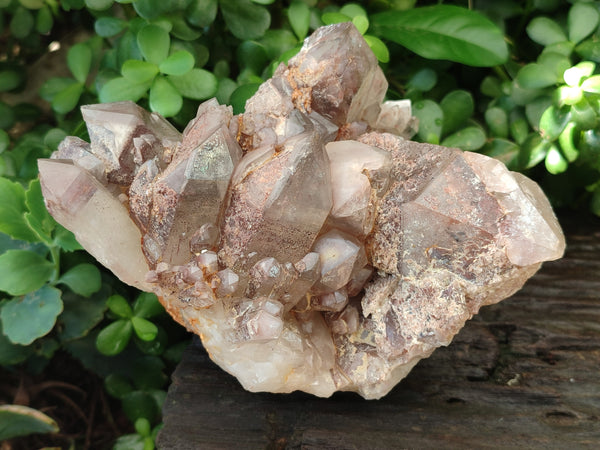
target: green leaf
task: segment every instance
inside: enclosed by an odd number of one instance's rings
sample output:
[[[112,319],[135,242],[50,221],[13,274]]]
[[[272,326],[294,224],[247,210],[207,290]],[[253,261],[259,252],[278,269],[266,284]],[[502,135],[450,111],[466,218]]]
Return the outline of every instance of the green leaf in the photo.
[[[132,365],[131,372],[134,383],[138,389],[148,391],[154,389],[158,389],[162,388],[168,379],[164,373],[165,364],[159,357],[147,355],[142,357],[136,358]],[[161,401],[157,401],[157,405],[160,405]]]
[[[10,138],[7,132],[3,130],[0,129],[0,154],[6,151],[8,148],[10,144]],[[1,115],[1,110],[0,113]]]
[[[245,109],[245,105],[247,100],[254,95],[260,86],[260,83],[250,83],[242,85],[235,89],[231,95],[230,99],[230,103],[233,108],[234,114],[239,114],[243,113]]]
[[[485,119],[488,126],[492,135],[496,137],[503,138],[508,137],[509,128],[508,121],[508,116],[505,111],[501,108],[497,107],[491,107],[486,110],[485,115]]]
[[[0,289],[12,295],[22,295],[36,290],[43,286],[50,278],[54,271],[54,266],[52,263],[41,256],[32,252],[23,250],[9,250],[0,256],[0,272],[2,276],[0,279]]]
[[[596,64],[590,61],[584,61],[572,67],[571,67],[564,71],[563,76],[564,80],[569,86],[576,87],[580,85],[583,80],[591,76],[595,70]]]
[[[28,226],[23,215],[27,210],[25,203],[25,189],[19,184],[0,177],[0,232],[7,234],[16,239],[32,242],[38,241],[38,237]]]
[[[426,92],[430,90],[434,87],[437,82],[437,74],[433,69],[429,68],[423,68],[414,73],[410,78],[407,83],[407,89],[410,91],[414,90],[422,92]]]
[[[565,71],[571,67],[570,59],[562,54],[553,52],[544,52],[538,59],[538,63],[556,76],[556,79],[559,83],[563,81],[563,76]]]
[[[556,74],[549,70],[543,65],[535,63],[531,63],[521,68],[517,74],[516,81],[521,87],[528,89],[535,89],[542,88],[554,85],[560,81]]]
[[[15,115],[12,107],[5,103],[0,101],[0,129],[9,129],[14,124],[15,120]],[[1,154],[4,150],[0,150]]]
[[[13,36],[18,39],[24,39],[30,34],[34,27],[35,21],[33,14],[29,10],[19,6],[15,11],[10,22],[10,31]]]
[[[388,11],[371,16],[371,29],[374,34],[402,45],[423,57],[430,59],[444,59],[474,66],[492,66],[503,64],[508,58],[508,49],[501,31],[496,25],[478,12],[459,7],[447,5],[438,5],[411,9],[406,11]]]
[[[552,105],[552,99],[548,96],[540,97],[526,105],[525,110],[526,116],[529,123],[534,130],[539,130],[539,126],[542,115],[546,110],[546,109]]]
[[[26,360],[33,352],[33,346],[26,346],[14,344],[9,340],[3,332],[1,320],[0,321],[0,365],[7,366],[19,364]]]
[[[442,134],[445,135],[458,129],[474,112],[474,103],[472,95],[468,92],[463,90],[457,90],[449,92],[441,101],[440,104],[444,117]]]
[[[212,24],[216,17],[218,6],[217,0],[193,0],[187,9],[186,16],[189,23],[197,27],[203,28]]]
[[[128,25],[126,21],[122,19],[114,17],[101,17],[96,20],[94,25],[94,29],[97,34],[102,37],[111,37],[116,35],[126,29]]]
[[[45,101],[51,102],[56,95],[60,92],[66,89],[70,86],[75,85],[79,85],[76,80],[71,78],[61,77],[55,77],[51,78],[44,83],[40,89],[40,95]]]
[[[219,3],[223,17],[227,26],[233,35],[241,40],[254,39],[261,37],[269,28],[271,21],[270,12],[265,8],[255,4],[248,0],[220,0]]]
[[[150,24],[140,29],[137,35],[137,42],[140,50],[145,59],[150,62],[159,65],[168,55],[170,44],[170,40],[169,33],[159,26]]]
[[[104,381],[104,385],[108,394],[116,398],[121,398],[126,395],[133,391],[133,387],[126,377],[116,374],[109,374]]]
[[[377,58],[381,63],[385,63],[389,62],[390,58],[389,51],[386,45],[378,38],[374,36],[370,35],[365,35],[364,38],[367,43]]]
[[[63,129],[59,128],[51,128],[44,136],[44,144],[50,148],[54,151],[57,149],[62,140],[63,140],[67,137],[67,133]]]
[[[12,90],[19,86],[21,82],[21,75],[17,71],[11,70],[0,70],[0,92],[4,92]]]
[[[558,141],[562,150],[562,152],[569,162],[574,162],[578,158],[579,154],[579,150],[575,144],[575,137],[578,132],[577,125],[573,122],[569,122],[563,131],[559,136]]]
[[[134,340],[137,347],[143,353],[147,355],[153,355],[158,356],[163,354],[167,346],[169,338],[165,330],[161,327],[157,325],[158,332],[156,336],[153,340],[149,341],[144,341],[138,338]]]
[[[417,135],[422,141],[435,144],[439,144],[442,131],[443,121],[443,112],[440,106],[432,100],[427,99],[416,102],[413,109],[413,115],[419,119],[419,129]]]
[[[160,64],[159,68],[162,73],[169,75],[183,75],[190,71],[194,67],[195,61],[193,55],[187,51],[181,50],[172,54]]]
[[[150,436],[151,432],[151,427],[150,423],[147,419],[141,418],[135,421],[134,427],[137,433],[143,436]]]
[[[144,83],[152,81],[159,72],[159,69],[157,65],[149,62],[138,60],[126,60],[121,69],[121,74],[132,83]]]
[[[212,73],[202,69],[195,68],[184,75],[178,76],[169,76],[168,79],[180,94],[187,98],[195,100],[205,100],[215,95],[217,88],[217,79]]]
[[[61,114],[65,114],[71,111],[76,107],[83,92],[84,88],[83,84],[78,83],[74,83],[69,86],[55,95],[52,100],[52,107],[57,113]]]
[[[325,12],[321,17],[322,22],[326,25],[348,22],[352,21],[350,20],[352,19],[348,16],[339,12]]]
[[[113,0],[85,0],[85,5],[91,10],[102,11],[106,10],[112,6],[113,2]]]
[[[593,37],[585,40],[577,46],[575,50],[579,56],[583,59],[597,62],[600,62],[600,39],[594,39]]]
[[[121,319],[112,323],[103,329],[98,335],[96,341],[96,348],[103,354],[109,356],[116,355],[123,351],[129,342],[132,334],[133,328],[131,321],[127,319]]]
[[[194,41],[198,39],[202,34],[201,32],[194,29],[189,26],[184,17],[176,16],[171,16],[170,21],[173,28],[170,32],[173,36],[183,41]]]
[[[113,295],[107,299],[106,303],[110,311],[119,317],[127,319],[132,318],[133,314],[131,307],[125,298],[119,295]]]
[[[92,57],[92,52],[89,46],[84,43],[79,43],[70,48],[67,55],[67,65],[77,81],[83,84],[86,80],[91,67]]]
[[[504,94],[501,83],[499,79],[493,76],[486,76],[483,80],[481,84],[480,89],[483,94],[493,98],[498,98]]]
[[[106,103],[129,100],[136,102],[145,95],[149,88],[150,87],[148,83],[138,83],[123,77],[117,77],[107,82],[101,89],[99,93],[100,102]]]
[[[596,128],[598,121],[598,116],[596,112],[589,102],[585,98],[571,107],[571,112],[572,120],[577,124],[580,129],[585,130],[590,130]]]
[[[100,272],[97,267],[91,264],[83,263],[72,268],[62,275],[58,281],[58,282],[66,285],[74,292],[85,297],[88,297],[99,290],[101,286],[101,279]]]
[[[155,447],[153,439],[148,445],[146,440],[150,439],[136,433],[134,434],[129,434],[118,437],[113,446],[112,450],[154,450]]]
[[[47,6],[43,6],[38,12],[36,16],[36,22],[35,26],[36,30],[39,34],[45,34],[50,32],[54,24],[54,20],[50,8]]]
[[[103,286],[97,293],[88,298],[84,298],[72,292],[64,292],[62,298],[64,305],[64,310],[57,320],[60,340],[64,342],[75,340],[87,335],[91,330],[103,320],[106,309],[106,298],[110,290],[107,286]]]
[[[285,52],[295,47],[297,43],[297,41],[293,33],[285,29],[281,30],[268,30],[259,42],[263,45],[269,59],[274,60],[278,58]]]
[[[287,12],[287,16],[291,26],[298,39],[303,40],[307,35],[310,24],[310,10],[307,4],[301,0],[293,0],[290,5]]]
[[[236,82],[228,78],[224,78],[220,80],[219,79],[217,92],[215,94],[216,99],[219,103],[224,105],[230,103],[230,99],[232,94],[238,86]]]
[[[28,9],[33,10],[42,8],[44,5],[44,1],[42,0],[19,0],[19,3],[24,6]],[[9,1],[6,6],[11,3]]]
[[[367,17],[365,16],[360,15],[358,16],[353,17],[352,22],[359,32],[363,35],[365,34],[369,27],[369,21]]]
[[[7,301],[3,306],[0,312],[0,317],[2,321],[3,330],[7,337],[15,344],[28,345],[38,338],[43,336],[50,332],[54,326],[57,316],[63,311],[63,304],[61,298],[61,291],[53,287],[48,286],[44,286],[39,289],[24,296]]]
[[[56,222],[48,212],[45,206],[39,179],[35,179],[30,182],[28,189],[25,194],[25,202],[29,212],[25,213],[24,217],[30,228],[36,233],[40,240],[48,244],[52,243],[51,235],[56,225]]]
[[[151,422],[155,420],[159,413],[159,409],[157,404],[152,395],[142,391],[135,391],[125,395],[122,399],[122,404],[123,410],[127,417],[133,422],[140,418],[145,418]]]
[[[267,54],[265,46],[255,41],[245,41],[239,45],[236,54],[237,62],[241,68],[250,68],[254,74],[261,73],[264,68],[269,63],[269,58]]]
[[[545,159],[548,150],[551,145],[551,143],[544,141],[540,135],[536,133],[531,133],[522,145],[520,154],[519,155],[519,163],[520,167],[525,169],[532,168]]]
[[[134,305],[133,314],[134,316],[146,318],[151,318],[159,315],[165,311],[163,307],[158,300],[155,294],[143,292],[138,296]]]
[[[445,138],[442,142],[441,145],[449,147],[459,148],[466,151],[474,151],[483,147],[486,141],[486,136],[483,130],[479,127],[475,126],[471,126],[462,129]]]
[[[364,8],[358,4],[354,3],[349,3],[345,5],[340,9],[340,13],[344,14],[349,17],[353,19],[358,16],[366,17],[368,15],[367,14]]]
[[[161,76],[155,79],[149,93],[149,102],[150,108],[153,112],[157,112],[164,117],[170,117],[176,115],[181,109],[183,102],[182,96],[180,94],[170,81]]]
[[[542,138],[548,141],[552,141],[556,140],[565,128],[571,117],[570,108],[558,108],[552,105],[545,110],[540,119],[539,128]]]
[[[511,170],[516,170],[517,168],[518,158],[520,147],[515,143],[506,139],[494,138],[484,148],[481,153],[494,158],[502,162]]]
[[[529,127],[526,119],[522,116],[514,118],[511,113],[510,126],[509,125],[511,137],[519,144],[521,144],[527,139],[529,132]]]
[[[568,167],[568,162],[560,152],[556,146],[552,145],[548,151],[545,158],[545,167],[550,173],[555,175],[564,172]]]
[[[155,339],[158,331],[157,327],[151,322],[143,318],[134,316],[131,319],[136,335],[143,341],[151,341]]]
[[[569,40],[575,43],[577,43],[581,41],[594,31],[598,26],[600,15],[596,6],[588,3],[578,2],[571,7],[568,16],[568,24]]]
[[[65,228],[61,225],[57,224],[55,228],[54,237],[54,244],[59,246],[63,251],[70,252],[78,250],[83,250],[83,248],[77,241],[73,233]]]
[[[583,99],[584,95],[583,91],[580,87],[574,86],[563,85],[558,88],[555,92],[555,96],[557,97],[559,106],[569,105],[573,105],[579,102]]]
[[[529,24],[526,30],[529,37],[535,42],[543,46],[546,46],[560,42],[567,41],[567,38],[562,29],[556,22],[546,17],[535,17]]]
[[[53,419],[39,411],[29,407],[20,405],[0,405],[0,441],[6,440],[21,436],[26,436],[35,433],[54,433],[59,431],[59,427]]]
[[[585,79],[581,85],[582,90],[583,90],[590,93],[600,94],[600,75],[595,75]]]
[[[575,47],[575,46],[572,42],[568,41],[558,42],[547,46],[543,49],[542,54],[543,55],[547,53],[557,53],[569,58]]]

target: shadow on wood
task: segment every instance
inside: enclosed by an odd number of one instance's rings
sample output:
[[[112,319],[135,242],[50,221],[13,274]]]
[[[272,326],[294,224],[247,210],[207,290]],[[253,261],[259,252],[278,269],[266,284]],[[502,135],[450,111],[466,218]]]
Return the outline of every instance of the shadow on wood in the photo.
[[[429,359],[422,361],[389,395],[378,401],[367,401],[355,394],[337,393],[327,400],[301,393],[285,394],[246,393],[235,379],[214,365],[199,344],[190,346],[176,371],[163,409],[164,425],[157,442],[160,449],[379,449],[402,448],[600,448],[600,220],[586,216],[562,220],[569,239],[565,259],[548,263],[515,295],[499,304],[483,308],[455,338],[450,346],[438,349]]]

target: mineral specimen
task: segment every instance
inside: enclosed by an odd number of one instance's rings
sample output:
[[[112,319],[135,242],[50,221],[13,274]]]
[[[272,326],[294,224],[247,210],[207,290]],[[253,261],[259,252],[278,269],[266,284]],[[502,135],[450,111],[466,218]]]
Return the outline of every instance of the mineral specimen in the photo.
[[[535,183],[485,155],[407,141],[416,126],[408,101],[383,102],[388,84],[365,40],[350,23],[321,28],[308,38],[299,54],[278,69],[247,103],[245,113],[234,117],[230,108],[211,100],[201,105],[195,118],[181,135],[161,117],[128,102],[83,107],[92,144],[68,137],[50,160],[39,160],[41,182],[48,209],[58,221],[73,232],[84,247],[125,282],[158,295],[169,314],[200,337],[213,360],[253,391],[287,392],[300,390],[327,397],[337,390],[355,391],[367,398],[381,398],[422,359],[449,341],[481,306],[497,302],[517,291],[544,261],[561,257],[566,242],[545,196]]]

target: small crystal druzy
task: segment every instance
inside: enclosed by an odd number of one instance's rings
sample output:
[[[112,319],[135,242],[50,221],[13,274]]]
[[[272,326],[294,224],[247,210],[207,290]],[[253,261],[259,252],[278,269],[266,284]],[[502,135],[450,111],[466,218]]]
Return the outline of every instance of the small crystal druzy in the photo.
[[[181,134],[164,119],[129,102],[82,107],[91,142],[67,137],[50,159],[39,161],[42,188],[48,209],[58,222],[73,231],[81,244],[124,282],[157,294],[170,315],[200,336],[212,359],[252,391],[288,392],[300,390],[327,397],[337,390],[354,391],[369,399],[384,396],[421,359],[449,341],[481,306],[497,302],[517,291],[545,260],[560,258],[565,248],[564,236],[541,188],[523,175],[509,172],[503,164],[484,155],[409,141],[416,125],[408,100],[382,103],[388,84],[362,35],[349,23],[320,28],[308,38],[299,54],[280,67],[247,103],[245,113],[234,117],[230,108],[209,100],[200,106],[196,117]]]

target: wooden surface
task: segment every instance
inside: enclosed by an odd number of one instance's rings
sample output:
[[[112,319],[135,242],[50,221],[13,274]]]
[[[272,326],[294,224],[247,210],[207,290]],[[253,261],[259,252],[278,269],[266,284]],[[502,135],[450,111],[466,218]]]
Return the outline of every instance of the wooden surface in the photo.
[[[429,359],[422,361],[389,395],[378,401],[367,401],[352,393],[338,393],[327,400],[301,393],[283,395],[246,393],[235,379],[213,364],[199,344],[190,347],[176,371],[163,409],[164,425],[157,443],[160,449],[284,449],[505,448],[574,449],[581,448],[600,448],[600,220],[587,216],[562,220],[568,236],[567,254],[562,260],[545,264],[520,292],[499,304],[483,308],[456,337],[450,347],[438,349]]]

